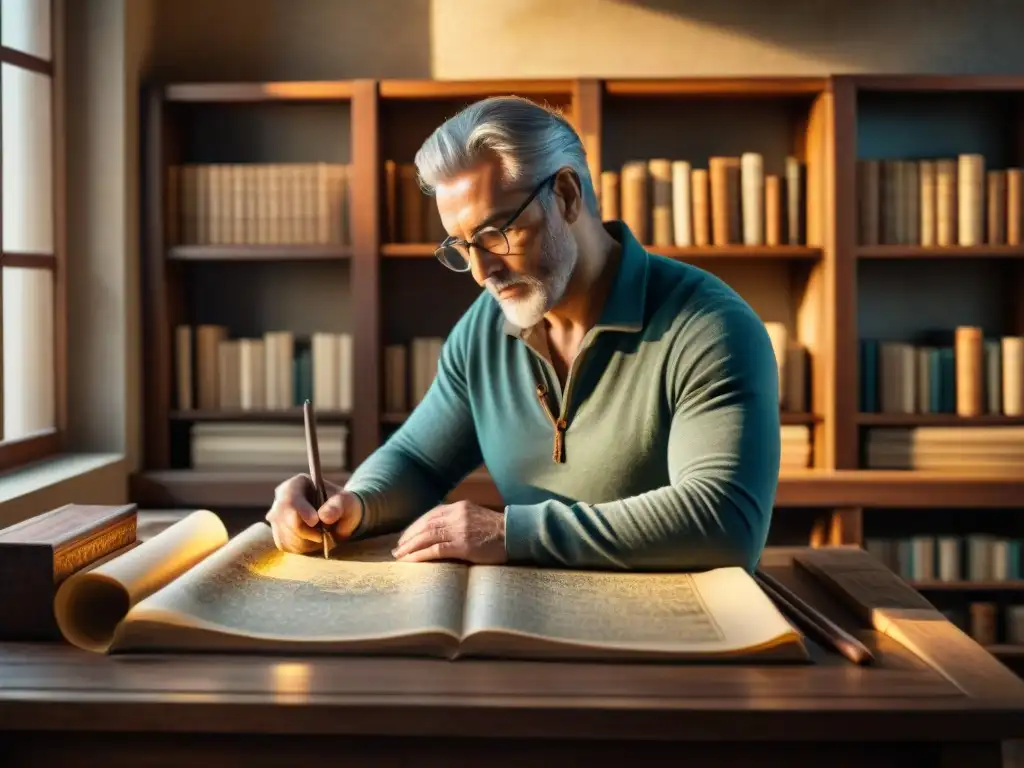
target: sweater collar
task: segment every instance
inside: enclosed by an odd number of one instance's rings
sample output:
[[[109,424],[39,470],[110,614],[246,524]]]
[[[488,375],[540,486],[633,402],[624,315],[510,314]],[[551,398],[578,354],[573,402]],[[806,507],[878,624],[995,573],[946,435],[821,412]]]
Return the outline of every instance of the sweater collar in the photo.
[[[595,329],[630,331],[634,332],[642,330],[643,326],[649,267],[649,255],[624,222],[617,220],[604,223],[605,229],[622,245],[621,256],[617,274]],[[534,328],[523,329],[504,319],[504,333],[528,341]]]

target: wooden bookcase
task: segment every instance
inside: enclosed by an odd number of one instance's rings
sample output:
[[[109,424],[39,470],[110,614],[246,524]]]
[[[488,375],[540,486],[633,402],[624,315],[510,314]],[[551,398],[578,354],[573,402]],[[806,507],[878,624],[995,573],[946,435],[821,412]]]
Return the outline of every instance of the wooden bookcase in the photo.
[[[515,93],[562,107],[583,138],[594,178],[631,160],[683,157],[704,168],[710,155],[762,152],[766,172],[776,172],[787,154],[801,159],[807,173],[802,243],[776,246],[650,247],[657,253],[694,262],[732,283],[763,316],[780,320],[810,352],[810,407],[806,413],[784,413],[783,422],[812,426],[812,467],[780,477],[771,543],[822,541],[861,544],[870,537],[959,530],[971,525],[1009,536],[1020,535],[1015,510],[1024,509],[1024,470],[1015,478],[861,469],[865,430],[873,426],[1024,424],[1022,417],[860,413],[859,348],[863,335],[885,335],[889,316],[900,334],[912,334],[924,320],[948,326],[982,322],[990,332],[1024,334],[1024,245],[951,246],[863,245],[858,241],[858,159],[980,151],[999,165],[1024,164],[1024,77],[839,76],[820,78],[740,78],[470,81],[375,81],[159,84],[149,90],[144,119],[144,253],[145,469],[132,477],[132,499],[145,506],[266,510],[275,485],[290,472],[254,469],[190,470],[186,435],[191,424],[228,419],[302,422],[299,409],[260,414],[177,409],[174,394],[174,327],[179,323],[223,322],[235,333],[258,333],[285,326],[299,335],[329,329],[353,335],[353,411],[321,413],[321,422],[347,424],[349,468],[375,450],[405,416],[383,410],[383,347],[419,335],[444,335],[480,290],[468,276],[450,273],[432,260],[433,243],[388,242],[384,162],[409,162],[427,133],[459,108],[485,95]],[[346,162],[350,172],[349,241],[345,244],[176,246],[167,240],[167,177],[169,165],[185,162],[293,162]],[[1002,599],[1023,585],[1007,582],[994,585],[920,585],[943,598],[956,599],[986,588]],[[452,494],[492,505],[501,502],[484,471],[473,475]]]

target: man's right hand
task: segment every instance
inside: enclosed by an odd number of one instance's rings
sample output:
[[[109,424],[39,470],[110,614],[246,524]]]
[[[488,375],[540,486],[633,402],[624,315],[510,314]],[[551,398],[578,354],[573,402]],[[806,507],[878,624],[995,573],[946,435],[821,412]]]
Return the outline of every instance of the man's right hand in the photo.
[[[348,538],[358,526],[362,518],[362,506],[357,496],[325,480],[325,490],[329,498],[318,510],[310,500],[315,498],[315,491],[311,478],[305,474],[299,474],[280,484],[275,490],[274,501],[265,518],[271,526],[276,546],[284,552],[305,553],[322,549],[322,537],[318,529],[321,521],[337,540]]]

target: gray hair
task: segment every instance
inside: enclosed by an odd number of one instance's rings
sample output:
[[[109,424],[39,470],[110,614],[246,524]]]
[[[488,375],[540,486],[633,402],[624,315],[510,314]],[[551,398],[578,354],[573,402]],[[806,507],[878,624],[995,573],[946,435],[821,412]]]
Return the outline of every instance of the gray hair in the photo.
[[[591,214],[598,215],[599,208],[583,145],[572,125],[555,110],[518,96],[487,97],[465,108],[438,127],[416,152],[415,161],[421,186],[427,194],[433,194],[438,183],[467,170],[491,153],[501,162],[504,182],[533,186],[565,166],[570,168],[579,176],[584,203]]]

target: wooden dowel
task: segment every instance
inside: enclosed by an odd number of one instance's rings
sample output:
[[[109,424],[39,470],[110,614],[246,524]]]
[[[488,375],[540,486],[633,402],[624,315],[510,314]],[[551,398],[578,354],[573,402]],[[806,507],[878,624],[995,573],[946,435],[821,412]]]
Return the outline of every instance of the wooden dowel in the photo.
[[[773,577],[759,569],[754,576],[761,587],[801,629],[829,647],[835,650],[855,664],[864,665],[871,663],[875,658],[865,645],[811,606]]]

